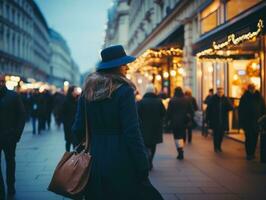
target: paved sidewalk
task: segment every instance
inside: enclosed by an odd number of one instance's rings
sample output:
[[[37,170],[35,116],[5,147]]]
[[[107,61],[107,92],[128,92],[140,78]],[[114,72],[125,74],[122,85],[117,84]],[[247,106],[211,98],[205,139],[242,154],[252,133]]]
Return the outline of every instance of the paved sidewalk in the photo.
[[[194,132],[193,143],[185,146],[185,159],[182,161],[176,160],[176,152],[172,137],[169,133],[164,135],[164,143],[158,145],[157,151],[154,163],[154,169],[150,175],[152,182],[164,196],[166,200],[230,200],[238,199],[266,200],[266,165],[258,163],[260,161],[246,161],[244,155],[244,145],[226,138],[223,145],[224,152],[219,154],[213,152],[213,148],[211,138],[205,138],[201,136],[199,132]],[[51,131],[47,131],[40,135],[31,135],[29,124],[26,128],[21,141],[18,145],[17,154],[16,186],[17,190],[16,200],[56,200],[64,198],[51,193],[46,190],[52,175],[54,169],[58,161],[64,152],[64,141],[62,129],[58,131],[54,126]]]

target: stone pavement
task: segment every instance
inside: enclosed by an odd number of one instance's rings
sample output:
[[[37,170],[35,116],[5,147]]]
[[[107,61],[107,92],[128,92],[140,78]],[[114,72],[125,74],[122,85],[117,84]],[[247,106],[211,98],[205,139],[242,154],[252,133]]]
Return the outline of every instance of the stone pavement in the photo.
[[[164,134],[164,143],[159,144],[154,162],[154,169],[150,174],[150,179],[167,200],[237,200],[241,199],[266,200],[266,165],[258,162],[260,161],[246,161],[244,155],[244,148],[243,144],[227,139],[225,139],[223,146],[224,152],[218,154],[213,152],[212,142],[210,137],[206,138],[202,137],[199,132],[195,131],[192,144],[186,145],[185,150],[185,159],[182,161],[176,160],[176,152],[172,136],[169,134]],[[54,169],[58,161],[64,152],[64,139],[62,130],[58,130],[54,126],[51,131],[47,131],[40,135],[32,135],[28,123],[25,130],[21,141],[18,145],[17,154],[16,186],[17,190],[16,200],[55,200],[64,198],[56,195],[47,191],[47,187]],[[2,168],[4,168],[3,161]]]

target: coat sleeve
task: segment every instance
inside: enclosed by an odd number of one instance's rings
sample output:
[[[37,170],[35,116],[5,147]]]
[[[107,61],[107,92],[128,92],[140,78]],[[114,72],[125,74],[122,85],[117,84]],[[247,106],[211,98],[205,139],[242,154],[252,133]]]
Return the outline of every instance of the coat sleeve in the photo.
[[[26,111],[24,105],[20,96],[21,95],[16,95],[17,116],[17,120],[16,135],[17,142],[19,142],[20,139],[23,132],[24,126],[25,126],[26,118]]]
[[[135,100],[134,93],[132,88],[128,86],[124,86],[126,87],[121,88],[121,95],[119,98],[119,115],[121,122],[123,133],[125,137],[126,146],[127,146],[129,153],[132,158],[135,165],[137,171],[144,171],[148,170],[148,161],[146,151],[144,144],[143,139],[140,133],[140,130],[138,117]]]
[[[75,117],[75,118],[74,122],[72,126],[73,142],[74,146],[75,146],[81,143],[83,138],[84,138],[85,128],[85,115],[84,110],[85,112],[84,100],[85,102],[84,96],[81,96],[78,101],[77,110]]]

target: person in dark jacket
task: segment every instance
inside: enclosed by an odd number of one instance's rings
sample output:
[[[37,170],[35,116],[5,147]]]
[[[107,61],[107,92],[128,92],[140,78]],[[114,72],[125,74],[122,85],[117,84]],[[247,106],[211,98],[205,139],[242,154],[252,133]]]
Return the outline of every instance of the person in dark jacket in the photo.
[[[192,113],[190,117],[189,115],[189,121],[187,125],[187,128],[184,140],[186,143],[186,139],[188,136],[188,143],[191,143],[192,141],[192,129],[196,127],[197,125],[194,119],[195,113],[197,110],[198,112],[198,106],[196,100],[192,95],[192,93],[191,89],[187,89],[185,92],[185,96],[190,102],[192,106]]]
[[[30,101],[30,113],[32,125],[32,133],[35,134],[36,134],[36,123],[38,115],[37,111],[38,109],[38,99],[37,101],[38,96],[38,92],[37,90],[33,90],[31,94]]]
[[[47,108],[47,104],[45,94],[42,92],[37,95],[37,110],[38,126],[38,134],[42,134],[40,133],[45,130],[46,126],[46,119],[47,113],[46,115],[47,111],[46,113]]]
[[[77,94],[75,91],[75,86],[70,86],[67,92],[67,95],[63,104],[62,109],[62,113],[61,115],[63,120],[65,139],[66,143],[65,145],[66,151],[70,151],[71,145],[72,143],[73,145],[71,130],[72,126],[74,122],[76,112],[77,108]]]
[[[208,90],[210,91],[209,92],[204,101],[204,105],[205,104],[208,106],[209,103],[214,94],[213,92],[214,92],[212,88]]]
[[[0,164],[1,162],[1,156],[2,150],[5,154],[6,166],[6,182],[8,194],[9,196],[13,196],[15,193],[15,156],[16,146],[20,139],[24,128],[26,117],[26,112],[22,101],[20,97],[16,92],[8,90],[5,85],[5,76],[0,74]],[[0,166],[0,199],[5,199],[5,189],[3,177],[2,172]]]
[[[63,91],[64,90],[60,89],[53,95],[53,112],[56,124],[58,128],[60,128],[60,124],[61,126],[63,116],[62,115],[62,107],[65,100],[65,96]]]
[[[183,91],[181,87],[177,87],[176,89],[175,87],[174,97],[170,100],[167,111],[167,120],[170,121],[171,126],[173,131],[175,142],[178,153],[177,159],[182,160],[184,157],[184,149],[183,151],[184,145],[184,140],[186,132],[187,124],[190,121],[189,116],[192,116],[193,111],[191,102],[185,97]]]
[[[254,84],[249,84],[248,87],[247,91],[243,94],[240,100],[239,109],[239,123],[240,127],[244,129],[245,135],[245,140],[246,156],[247,160],[251,160],[255,158],[255,154],[256,146],[258,138],[258,124],[257,122],[260,117],[265,113],[265,105],[263,97],[262,97],[258,91],[256,91],[255,86]]]
[[[91,146],[92,162],[90,178],[87,189],[86,194],[87,199],[100,200],[145,200],[159,200],[163,198],[151,184],[148,179],[149,165],[146,150],[140,130],[134,92],[135,88],[134,84],[126,78],[127,63],[132,62],[135,58],[127,55],[121,45],[115,45],[102,50],[101,54],[102,60],[98,65],[97,72],[92,74],[87,77],[84,90],[78,102],[77,113],[73,127],[73,131],[75,139],[75,144],[80,143],[84,137],[85,123],[89,124],[91,135]],[[86,114],[88,121],[85,121]]]
[[[165,109],[163,104],[161,100],[155,93],[155,89],[153,85],[149,84],[148,86],[147,84],[146,92],[142,99],[138,103],[138,111],[140,119],[141,125],[141,131],[144,139],[144,143],[148,151],[150,167],[150,171],[153,167],[153,163],[152,163],[156,149],[156,144],[161,143],[163,140],[162,136],[163,132],[163,120],[165,113]]]
[[[224,134],[225,131],[228,130],[228,112],[234,108],[228,98],[224,96],[224,89],[222,88],[217,88],[217,94],[214,95],[211,99],[208,105],[207,110],[207,121],[209,121],[210,127],[213,131],[213,135],[214,149],[215,152],[222,152],[221,146]]]

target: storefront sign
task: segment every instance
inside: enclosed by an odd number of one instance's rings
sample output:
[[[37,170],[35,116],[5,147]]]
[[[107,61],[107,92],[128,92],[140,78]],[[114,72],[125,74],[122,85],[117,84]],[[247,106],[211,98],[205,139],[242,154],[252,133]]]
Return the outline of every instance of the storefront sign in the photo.
[[[214,41],[212,47],[212,48],[207,49],[198,53],[197,56],[198,57],[204,56],[207,55],[214,55],[216,52],[217,51],[222,49],[230,45],[237,45],[242,42],[246,41],[251,40],[254,38],[255,38],[262,32],[263,28],[263,20],[260,19],[258,22],[257,26],[258,28],[256,31],[247,33],[242,35],[238,37],[237,38],[235,34],[232,34],[227,37],[227,41],[226,41],[222,43],[218,44]]]

